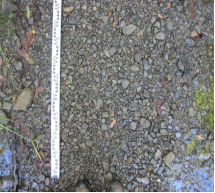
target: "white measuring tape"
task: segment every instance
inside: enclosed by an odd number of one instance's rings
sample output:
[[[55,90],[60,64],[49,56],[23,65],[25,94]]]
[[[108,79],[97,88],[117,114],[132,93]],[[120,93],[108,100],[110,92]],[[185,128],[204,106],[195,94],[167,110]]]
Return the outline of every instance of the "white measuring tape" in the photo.
[[[60,61],[61,39],[61,12],[62,0],[53,0],[53,18],[52,45],[52,69],[51,74],[52,72],[51,79],[51,178],[55,179],[59,179],[60,173]]]

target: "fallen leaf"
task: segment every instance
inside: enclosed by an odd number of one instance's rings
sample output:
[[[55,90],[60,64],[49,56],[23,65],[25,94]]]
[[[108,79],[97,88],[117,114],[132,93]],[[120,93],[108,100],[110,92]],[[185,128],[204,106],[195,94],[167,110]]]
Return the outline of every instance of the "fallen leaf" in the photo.
[[[159,18],[163,19],[163,16],[161,14],[157,14]]]
[[[198,138],[202,140],[205,140],[205,138],[200,135],[197,135]]]
[[[45,163],[44,166],[47,167],[51,167],[51,164],[49,163]]]
[[[29,19],[30,18],[30,14],[31,14],[29,6],[27,6],[27,18]]]
[[[114,119],[109,126],[110,129],[113,128],[116,123],[116,119]]]
[[[67,78],[64,83],[66,87],[67,86],[69,85],[69,80]]]
[[[19,49],[21,48],[21,45],[19,41],[17,41],[18,50]]]
[[[36,77],[36,81],[35,79],[34,84],[35,88],[39,87],[38,86],[38,77]]]
[[[113,28],[117,25],[118,21],[118,19],[114,21],[112,25]]]
[[[21,150],[22,149],[24,148],[24,145],[22,137],[20,137]]]
[[[92,55],[90,59],[90,65],[92,69],[94,66],[94,59]]]
[[[195,5],[194,4],[190,4],[190,9],[194,9]]]
[[[40,150],[39,153],[42,159],[44,160],[46,157],[44,153]]]
[[[73,9],[73,7],[71,6],[69,7],[67,7],[63,8],[63,11],[67,12],[71,12]]]
[[[13,104],[16,99],[18,95],[16,94],[14,94],[13,97]]]
[[[34,30],[32,30],[32,34],[35,34],[37,32]]]
[[[46,13],[42,7],[40,6],[39,5],[39,9],[42,15],[43,14],[44,15]]]
[[[2,57],[0,55],[0,69],[2,66]]]
[[[157,103],[157,111],[159,117],[161,114],[161,102],[159,100]]]
[[[33,60],[32,60],[27,52],[23,52],[25,53],[22,53],[22,55],[30,64],[34,64]]]
[[[28,51],[29,49],[32,45],[34,41],[35,37],[35,35],[34,35],[32,30],[30,28],[29,30],[26,34],[26,36],[28,43]]]
[[[201,39],[203,36],[203,34],[199,34],[198,33],[197,38]]]
[[[194,19],[196,15],[196,12],[193,12],[190,18],[190,19]]]
[[[4,79],[2,75],[0,75],[0,88],[2,86],[4,82],[3,81]]]
[[[87,5],[83,5],[82,8],[83,11],[87,9]]]
[[[172,6],[172,2],[169,2],[167,8],[168,9]]]
[[[199,33],[195,30],[193,30],[190,35],[192,37],[196,37],[198,34]]]
[[[43,91],[45,90],[44,87],[38,87],[35,89],[35,93],[34,98],[36,97],[37,93],[45,92]]]
[[[111,18],[111,11],[108,15],[109,19]]]

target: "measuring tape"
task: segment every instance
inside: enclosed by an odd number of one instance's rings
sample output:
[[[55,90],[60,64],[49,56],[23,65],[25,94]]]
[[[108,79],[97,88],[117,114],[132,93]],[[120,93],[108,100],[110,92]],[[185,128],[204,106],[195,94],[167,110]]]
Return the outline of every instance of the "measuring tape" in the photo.
[[[52,55],[51,88],[51,178],[55,179],[59,179],[60,171],[60,61],[61,39],[61,12],[62,0],[53,0],[53,18],[52,45]]]

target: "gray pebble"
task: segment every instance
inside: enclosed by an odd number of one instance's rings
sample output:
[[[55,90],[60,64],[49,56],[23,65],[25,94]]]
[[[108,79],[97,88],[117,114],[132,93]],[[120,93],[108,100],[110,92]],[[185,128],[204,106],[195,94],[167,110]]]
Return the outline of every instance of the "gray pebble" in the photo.
[[[129,35],[135,31],[136,30],[136,26],[132,24],[131,24],[129,25],[128,25],[124,27],[123,28],[123,34],[125,35]]]
[[[181,12],[183,10],[183,6],[181,5],[179,5],[175,8],[177,8],[177,11]]]
[[[144,89],[144,93],[143,94],[145,98],[150,98],[151,96],[150,92],[148,90]]]
[[[140,120],[140,124],[142,128],[149,128],[151,124],[149,120],[145,118],[141,118]]]
[[[38,186],[39,185],[35,182],[33,182],[31,187],[32,189],[36,189]]]
[[[129,150],[127,146],[127,143],[124,141],[122,141],[121,146],[121,150],[127,153],[129,152]]]
[[[175,158],[175,156],[173,152],[169,152],[163,159],[163,160],[168,167],[171,167],[172,162]]]
[[[165,38],[165,34],[162,32],[158,32],[160,33],[155,34],[155,38],[158,40],[164,40]]]
[[[101,127],[102,131],[104,131],[108,130],[108,126],[107,125],[103,123]]]
[[[11,110],[12,106],[13,106],[12,103],[5,101],[3,103],[3,109],[6,110]]]
[[[191,46],[191,47],[195,45],[195,41],[191,38],[186,38],[185,43],[190,46]]]
[[[111,173],[115,173],[115,167],[110,167],[110,171]]]
[[[105,24],[108,20],[109,18],[109,17],[104,15],[101,15],[101,18]]]
[[[110,53],[109,52],[106,48],[104,51],[104,54],[108,57],[110,57]]]
[[[143,62],[145,71],[146,70],[150,70],[151,69],[151,65],[149,64],[148,60],[144,59]]]
[[[16,70],[21,71],[22,71],[22,67],[23,65],[21,61],[19,61],[19,62],[15,64],[15,66]]]
[[[147,185],[148,183],[149,185],[149,181],[147,177],[137,177],[137,181]]]
[[[159,159],[161,156],[161,151],[158,149],[157,148],[155,155],[155,160]]]
[[[86,139],[86,145],[90,147],[92,147],[94,143],[93,142],[93,141],[88,139],[87,141]]]
[[[2,110],[0,110],[0,117],[7,118],[6,113]],[[8,122],[8,121],[0,118],[0,124],[7,124]]]
[[[108,112],[102,112],[102,117],[106,118],[110,116],[109,115]]]
[[[197,87],[199,84],[198,77],[195,77],[192,81],[193,84]]]
[[[131,126],[133,130],[135,130],[137,126],[136,122],[131,122]]]
[[[191,130],[191,134],[195,136],[195,134],[196,136],[199,130],[198,128],[192,128]]]
[[[129,81],[125,79],[122,79],[122,85],[123,89],[126,89],[129,85]]]
[[[86,123],[83,123],[82,126],[81,133],[84,134],[87,132],[88,126]]]
[[[136,53],[138,54],[135,54],[135,61],[139,63],[141,62],[141,57],[140,53]]]
[[[109,51],[109,52],[111,56],[115,54],[116,50],[115,46],[114,48],[113,46]]]
[[[137,65],[133,65],[130,67],[131,71],[136,72],[137,72],[139,71],[139,67]]]
[[[167,17],[166,25],[166,29],[170,31],[173,30],[173,26],[174,24],[172,19],[168,18]]]
[[[165,129],[160,129],[160,134],[163,135],[168,135],[168,131]]]

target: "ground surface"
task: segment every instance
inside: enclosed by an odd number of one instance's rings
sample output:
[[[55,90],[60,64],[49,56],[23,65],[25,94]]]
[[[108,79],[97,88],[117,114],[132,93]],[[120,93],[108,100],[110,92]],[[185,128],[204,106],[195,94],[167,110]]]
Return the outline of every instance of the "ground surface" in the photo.
[[[214,39],[213,35],[214,19],[212,2],[195,0],[173,1],[154,0],[140,1],[122,0],[86,1],[64,0],[62,17],[61,80],[61,176],[59,181],[50,179],[50,80],[51,58],[52,16],[52,1],[43,0],[39,1],[31,1],[23,0],[17,2],[18,11],[15,12],[16,28],[14,35],[4,39],[2,46],[10,64],[13,78],[14,92],[12,90],[9,73],[4,63],[1,72],[5,82],[1,92],[2,108],[9,118],[13,118],[12,129],[25,136],[35,138],[41,134],[41,138],[38,149],[44,162],[40,162],[36,157],[32,144],[8,132],[6,134],[15,144],[17,184],[16,189],[20,191],[54,191],[73,190],[74,186],[78,179],[88,179],[94,191],[104,191],[108,183],[115,178],[120,180],[128,191],[214,191],[214,179],[213,100],[213,56]],[[35,30],[35,38],[32,45],[26,45],[26,41],[22,41],[29,29]],[[31,65],[21,56],[26,51],[35,63]],[[32,12],[27,20],[26,10],[27,4]],[[30,87],[33,91],[25,90],[25,95],[18,96],[26,87]],[[115,119],[116,123],[112,129],[108,127]],[[35,90],[39,92],[34,96]]]

